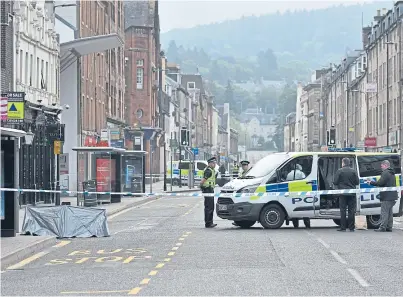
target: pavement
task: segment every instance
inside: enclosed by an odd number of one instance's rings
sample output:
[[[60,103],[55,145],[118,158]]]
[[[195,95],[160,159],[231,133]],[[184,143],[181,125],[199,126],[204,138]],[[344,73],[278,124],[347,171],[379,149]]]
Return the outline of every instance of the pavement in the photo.
[[[56,239],[50,236],[28,236],[17,233],[17,237],[1,238],[0,244],[1,249],[1,267],[24,258],[25,257],[55,243]],[[103,204],[97,207],[106,209],[107,214],[110,215],[146,202],[161,197],[129,197],[127,198],[122,198],[121,203]],[[153,192],[158,193],[163,193],[163,181],[153,183]],[[25,205],[19,211],[19,231],[21,231],[22,226],[25,214]],[[61,202],[70,202],[73,207],[77,205],[76,197],[61,197]],[[195,191],[195,189],[190,189],[187,187],[172,187],[172,192],[182,192]],[[170,186],[168,183],[167,188],[168,192],[170,192]],[[146,189],[149,193],[149,184]],[[41,205],[45,206],[45,203]]]
[[[13,264],[1,272],[1,291],[3,296],[124,296],[128,295],[147,296],[257,296],[261,295],[292,296],[365,296],[369,295],[384,296],[403,296],[403,230],[397,229],[390,233],[377,233],[370,230],[352,232],[337,232],[332,220],[312,220],[312,229],[286,227],[276,230],[264,230],[258,223],[252,229],[242,229],[232,226],[231,222],[215,218],[218,225],[215,229],[204,229],[203,214],[203,199],[199,197],[162,197],[108,216],[111,237],[61,240],[29,257]]]

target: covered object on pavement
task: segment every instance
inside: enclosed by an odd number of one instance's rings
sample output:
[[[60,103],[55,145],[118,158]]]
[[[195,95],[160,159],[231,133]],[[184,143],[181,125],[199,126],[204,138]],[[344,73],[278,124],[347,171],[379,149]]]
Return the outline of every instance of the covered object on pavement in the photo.
[[[90,237],[105,237],[110,235],[107,222],[106,209],[77,207],[66,205],[61,206],[37,207],[31,207],[27,206],[25,214],[21,233],[42,236],[56,236],[57,238]]]

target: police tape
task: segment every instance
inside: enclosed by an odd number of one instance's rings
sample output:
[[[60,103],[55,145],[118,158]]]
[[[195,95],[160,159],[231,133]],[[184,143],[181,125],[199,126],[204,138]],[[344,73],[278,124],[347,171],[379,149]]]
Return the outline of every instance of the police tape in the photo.
[[[190,189],[185,192],[171,192],[149,193],[119,192],[98,192],[82,191],[60,190],[27,189],[7,188],[0,188],[0,191],[7,191],[23,193],[48,193],[71,194],[83,194],[84,196],[93,194],[104,195],[114,195],[129,196],[133,197],[137,196],[173,196],[196,197],[217,197],[224,196],[229,198],[232,197],[238,198],[239,197],[252,197],[275,196],[304,196],[327,195],[331,194],[333,195],[354,194],[377,193],[387,191],[402,191],[403,187],[382,187],[377,188],[373,187],[373,188],[338,190],[301,191],[285,192],[273,192],[251,193],[225,192],[227,191],[216,193],[200,193],[199,189],[190,190]]]

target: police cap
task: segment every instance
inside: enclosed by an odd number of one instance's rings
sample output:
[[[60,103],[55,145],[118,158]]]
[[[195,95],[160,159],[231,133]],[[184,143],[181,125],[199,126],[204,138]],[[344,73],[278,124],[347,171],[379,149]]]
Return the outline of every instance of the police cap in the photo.
[[[243,165],[249,165],[250,163],[251,162],[245,160],[240,162],[242,166]]]
[[[209,163],[213,162],[216,163],[217,161],[216,157],[213,157],[209,159],[206,161]]]

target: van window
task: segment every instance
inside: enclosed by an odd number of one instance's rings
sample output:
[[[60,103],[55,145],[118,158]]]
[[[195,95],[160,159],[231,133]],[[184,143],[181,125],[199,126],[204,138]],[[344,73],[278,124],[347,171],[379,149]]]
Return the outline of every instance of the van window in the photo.
[[[178,169],[182,169],[187,170],[190,168],[190,163],[188,162],[180,162],[178,166]]]
[[[401,172],[400,157],[396,155],[373,155],[369,156],[357,156],[360,176],[361,177],[379,176],[382,172],[381,165],[382,161],[387,160],[390,162],[392,168],[396,174],[400,174]]]
[[[203,170],[208,166],[206,164],[199,162],[197,164],[197,170]]]
[[[312,169],[313,161],[313,156],[305,156],[303,157],[299,157],[294,159],[289,162],[283,167],[281,168],[280,173],[280,180],[283,181],[287,181],[302,180],[311,173]]]
[[[256,178],[259,177],[263,177],[269,174],[275,170],[284,162],[288,159],[289,159],[289,155],[288,154],[280,153],[275,153],[267,156],[261,159],[246,173],[246,177]]]

